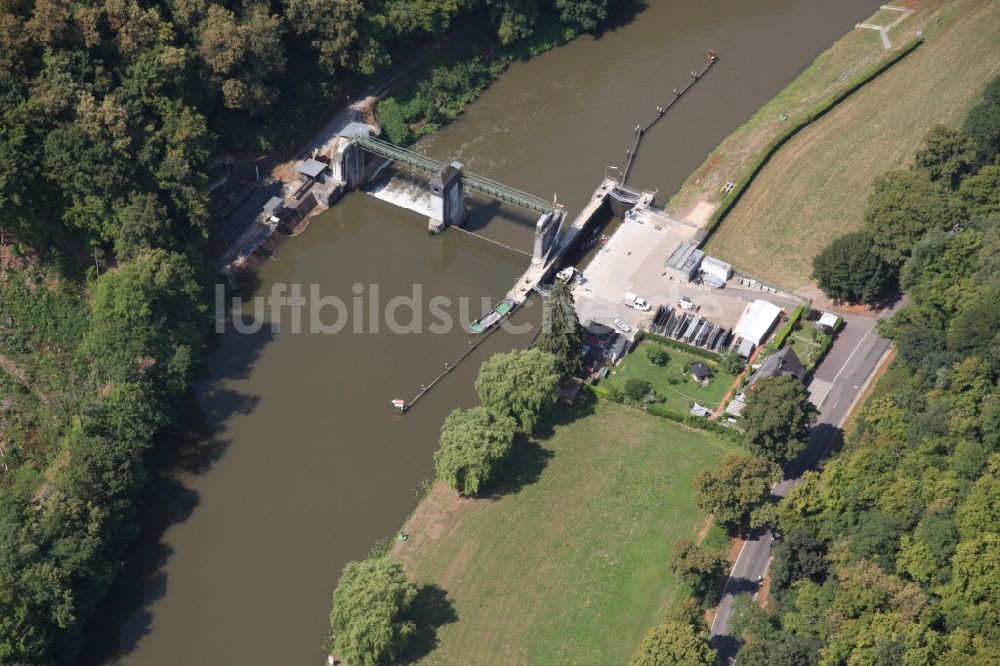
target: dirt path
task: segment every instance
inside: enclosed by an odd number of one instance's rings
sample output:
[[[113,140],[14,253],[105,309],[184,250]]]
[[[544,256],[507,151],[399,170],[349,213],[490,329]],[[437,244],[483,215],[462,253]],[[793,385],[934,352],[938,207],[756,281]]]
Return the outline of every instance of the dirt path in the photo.
[[[12,359],[0,354],[0,367],[5,371],[26,389],[32,393],[39,400],[47,405],[51,403],[51,398],[29,379],[25,371],[16,363]]]

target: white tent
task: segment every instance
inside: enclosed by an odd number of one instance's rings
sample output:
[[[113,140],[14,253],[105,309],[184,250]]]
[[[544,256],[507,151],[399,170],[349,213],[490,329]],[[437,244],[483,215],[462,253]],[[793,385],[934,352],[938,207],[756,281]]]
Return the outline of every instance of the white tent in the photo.
[[[733,331],[735,336],[751,341],[755,346],[759,346],[781,315],[781,310],[778,306],[763,299],[758,299],[747,305],[741,317]]]

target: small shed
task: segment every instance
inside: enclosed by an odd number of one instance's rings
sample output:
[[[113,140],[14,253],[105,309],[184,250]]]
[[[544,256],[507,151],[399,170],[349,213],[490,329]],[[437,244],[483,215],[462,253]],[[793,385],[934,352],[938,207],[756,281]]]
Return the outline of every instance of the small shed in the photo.
[[[710,409],[695,402],[693,406],[690,410],[690,414],[701,417],[706,418],[712,414],[712,412]]]
[[[725,409],[725,413],[729,415],[738,417],[741,416],[742,411],[745,406],[745,394],[740,393],[731,400]]]
[[[693,378],[697,381],[704,381],[711,377],[710,369],[703,363],[698,362],[690,365],[690,371]]]
[[[826,327],[832,331],[836,329],[840,321],[840,317],[834,313],[823,312],[817,323],[818,326]]]

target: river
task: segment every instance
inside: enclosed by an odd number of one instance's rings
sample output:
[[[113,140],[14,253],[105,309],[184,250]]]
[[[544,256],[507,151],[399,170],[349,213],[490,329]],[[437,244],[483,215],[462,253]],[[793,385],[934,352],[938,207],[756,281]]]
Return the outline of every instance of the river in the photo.
[[[357,192],[313,220],[305,234],[289,240],[260,270],[257,295],[269,295],[275,285],[317,285],[320,296],[340,298],[347,307],[347,326],[337,334],[310,333],[307,315],[298,334],[288,308],[280,311],[281,330],[243,334],[227,326],[197,387],[201,413],[191,415],[191,441],[161,443],[171,473],[154,477],[140,507],[143,530],[128,554],[125,569],[89,630],[84,664],[320,664],[332,589],[345,562],[362,557],[377,538],[392,534],[415,505],[414,488],[431,474],[439,424],[451,409],[476,403],[471,387],[479,363],[492,353],[526,344],[528,335],[501,332],[489,339],[404,417],[388,406],[393,398],[409,399],[466,349],[470,337],[457,324],[443,333],[430,330],[442,320],[428,309],[432,296],[448,297],[447,315],[460,319],[462,302],[473,317],[505,292],[528,262],[526,257],[454,230],[430,238],[424,217]],[[662,204],[717,143],[798,74],[826,47],[879,6],[876,0],[687,0],[633,5],[618,11],[607,30],[511,67],[459,120],[420,142],[415,149],[443,161],[460,160],[471,171],[565,204],[573,217],[610,166],[622,166],[633,130],[715,50],[720,62],[646,135],[629,184],[659,192]],[[495,240],[530,252],[533,220],[478,201],[468,227]],[[406,305],[396,309],[396,322],[423,332],[394,334],[381,314],[394,296],[413,296],[414,284],[422,290],[421,322],[414,322]],[[518,323],[538,321],[537,304],[520,312]],[[322,325],[330,326],[337,309],[326,308]]]

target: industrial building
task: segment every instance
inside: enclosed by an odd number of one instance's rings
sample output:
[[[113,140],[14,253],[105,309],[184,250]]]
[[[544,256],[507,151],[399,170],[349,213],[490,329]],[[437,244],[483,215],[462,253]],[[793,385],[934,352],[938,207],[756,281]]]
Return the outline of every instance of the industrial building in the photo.
[[[690,241],[681,241],[669,256],[665,262],[663,274],[669,277],[686,282],[693,281],[698,275],[705,253],[697,248],[697,244]]]
[[[710,256],[705,256],[700,265],[703,282],[715,288],[722,288],[733,274],[732,265]]]
[[[772,329],[781,315],[781,310],[778,306],[763,299],[757,299],[747,305],[741,317],[734,328],[733,333],[737,341],[737,347],[740,354],[746,357],[759,345]]]

